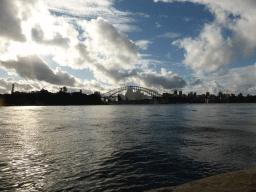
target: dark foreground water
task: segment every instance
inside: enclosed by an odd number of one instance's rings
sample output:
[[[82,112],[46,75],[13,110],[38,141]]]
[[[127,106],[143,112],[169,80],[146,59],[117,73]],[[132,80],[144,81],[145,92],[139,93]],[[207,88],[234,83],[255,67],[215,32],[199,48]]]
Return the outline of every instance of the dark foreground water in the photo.
[[[101,106],[59,106],[27,107],[0,107],[0,191],[140,191],[162,187],[177,185],[213,175],[248,168],[256,167],[256,104],[183,104],[179,105],[123,105]]]

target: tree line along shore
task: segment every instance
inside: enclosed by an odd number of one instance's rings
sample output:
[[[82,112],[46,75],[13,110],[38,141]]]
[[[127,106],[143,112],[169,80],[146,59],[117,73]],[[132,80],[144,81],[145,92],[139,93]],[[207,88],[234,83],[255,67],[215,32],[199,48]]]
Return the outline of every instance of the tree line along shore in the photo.
[[[103,104],[102,100],[101,100],[100,96],[94,94],[88,95],[81,92],[67,93],[66,91],[62,91],[55,93],[48,92],[47,90],[41,89],[43,90],[36,92],[24,93],[15,92],[11,94],[6,94],[0,95],[0,106],[21,106],[26,105],[24,106],[32,105],[30,106],[37,105],[41,106],[46,105],[86,105],[93,104],[91,105]]]

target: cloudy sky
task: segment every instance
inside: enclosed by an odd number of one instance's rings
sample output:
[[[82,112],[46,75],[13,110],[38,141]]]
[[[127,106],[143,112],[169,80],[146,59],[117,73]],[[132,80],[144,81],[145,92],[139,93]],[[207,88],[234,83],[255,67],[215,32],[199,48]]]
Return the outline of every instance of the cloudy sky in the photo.
[[[105,92],[121,86],[136,85],[156,90],[162,93],[181,89],[184,93],[195,91],[199,94],[208,91],[215,94],[221,91],[227,93],[239,93],[256,95],[256,58],[255,54],[256,42],[256,1],[252,0],[147,0],[33,0],[29,1],[19,0],[0,0],[0,93],[10,93],[13,82],[16,90],[29,92],[39,90],[43,88],[53,92],[58,92],[60,87],[67,86],[69,93],[82,89],[84,93],[91,93],[95,91]]]

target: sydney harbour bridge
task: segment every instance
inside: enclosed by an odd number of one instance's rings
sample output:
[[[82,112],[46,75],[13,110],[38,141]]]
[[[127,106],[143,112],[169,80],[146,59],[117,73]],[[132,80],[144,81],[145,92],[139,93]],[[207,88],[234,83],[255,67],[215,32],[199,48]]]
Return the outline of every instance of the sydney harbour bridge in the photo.
[[[117,94],[124,91],[133,90],[135,92],[139,90],[142,94],[143,93],[148,96],[152,98],[162,97],[164,96],[160,94],[156,91],[146,88],[138,86],[124,86],[126,87],[122,87],[115,89],[114,89],[103,94],[101,94],[101,97],[105,99],[109,99],[110,98],[116,94]]]

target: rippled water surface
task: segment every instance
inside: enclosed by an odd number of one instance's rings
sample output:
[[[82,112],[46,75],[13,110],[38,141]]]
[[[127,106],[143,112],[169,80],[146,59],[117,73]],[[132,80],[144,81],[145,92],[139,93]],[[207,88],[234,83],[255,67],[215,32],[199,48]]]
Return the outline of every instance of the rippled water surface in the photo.
[[[180,184],[209,176],[236,170],[255,167],[256,163],[256,104],[182,104],[178,105],[123,105],[101,106],[51,106],[19,107],[0,107],[0,191],[139,191]]]

